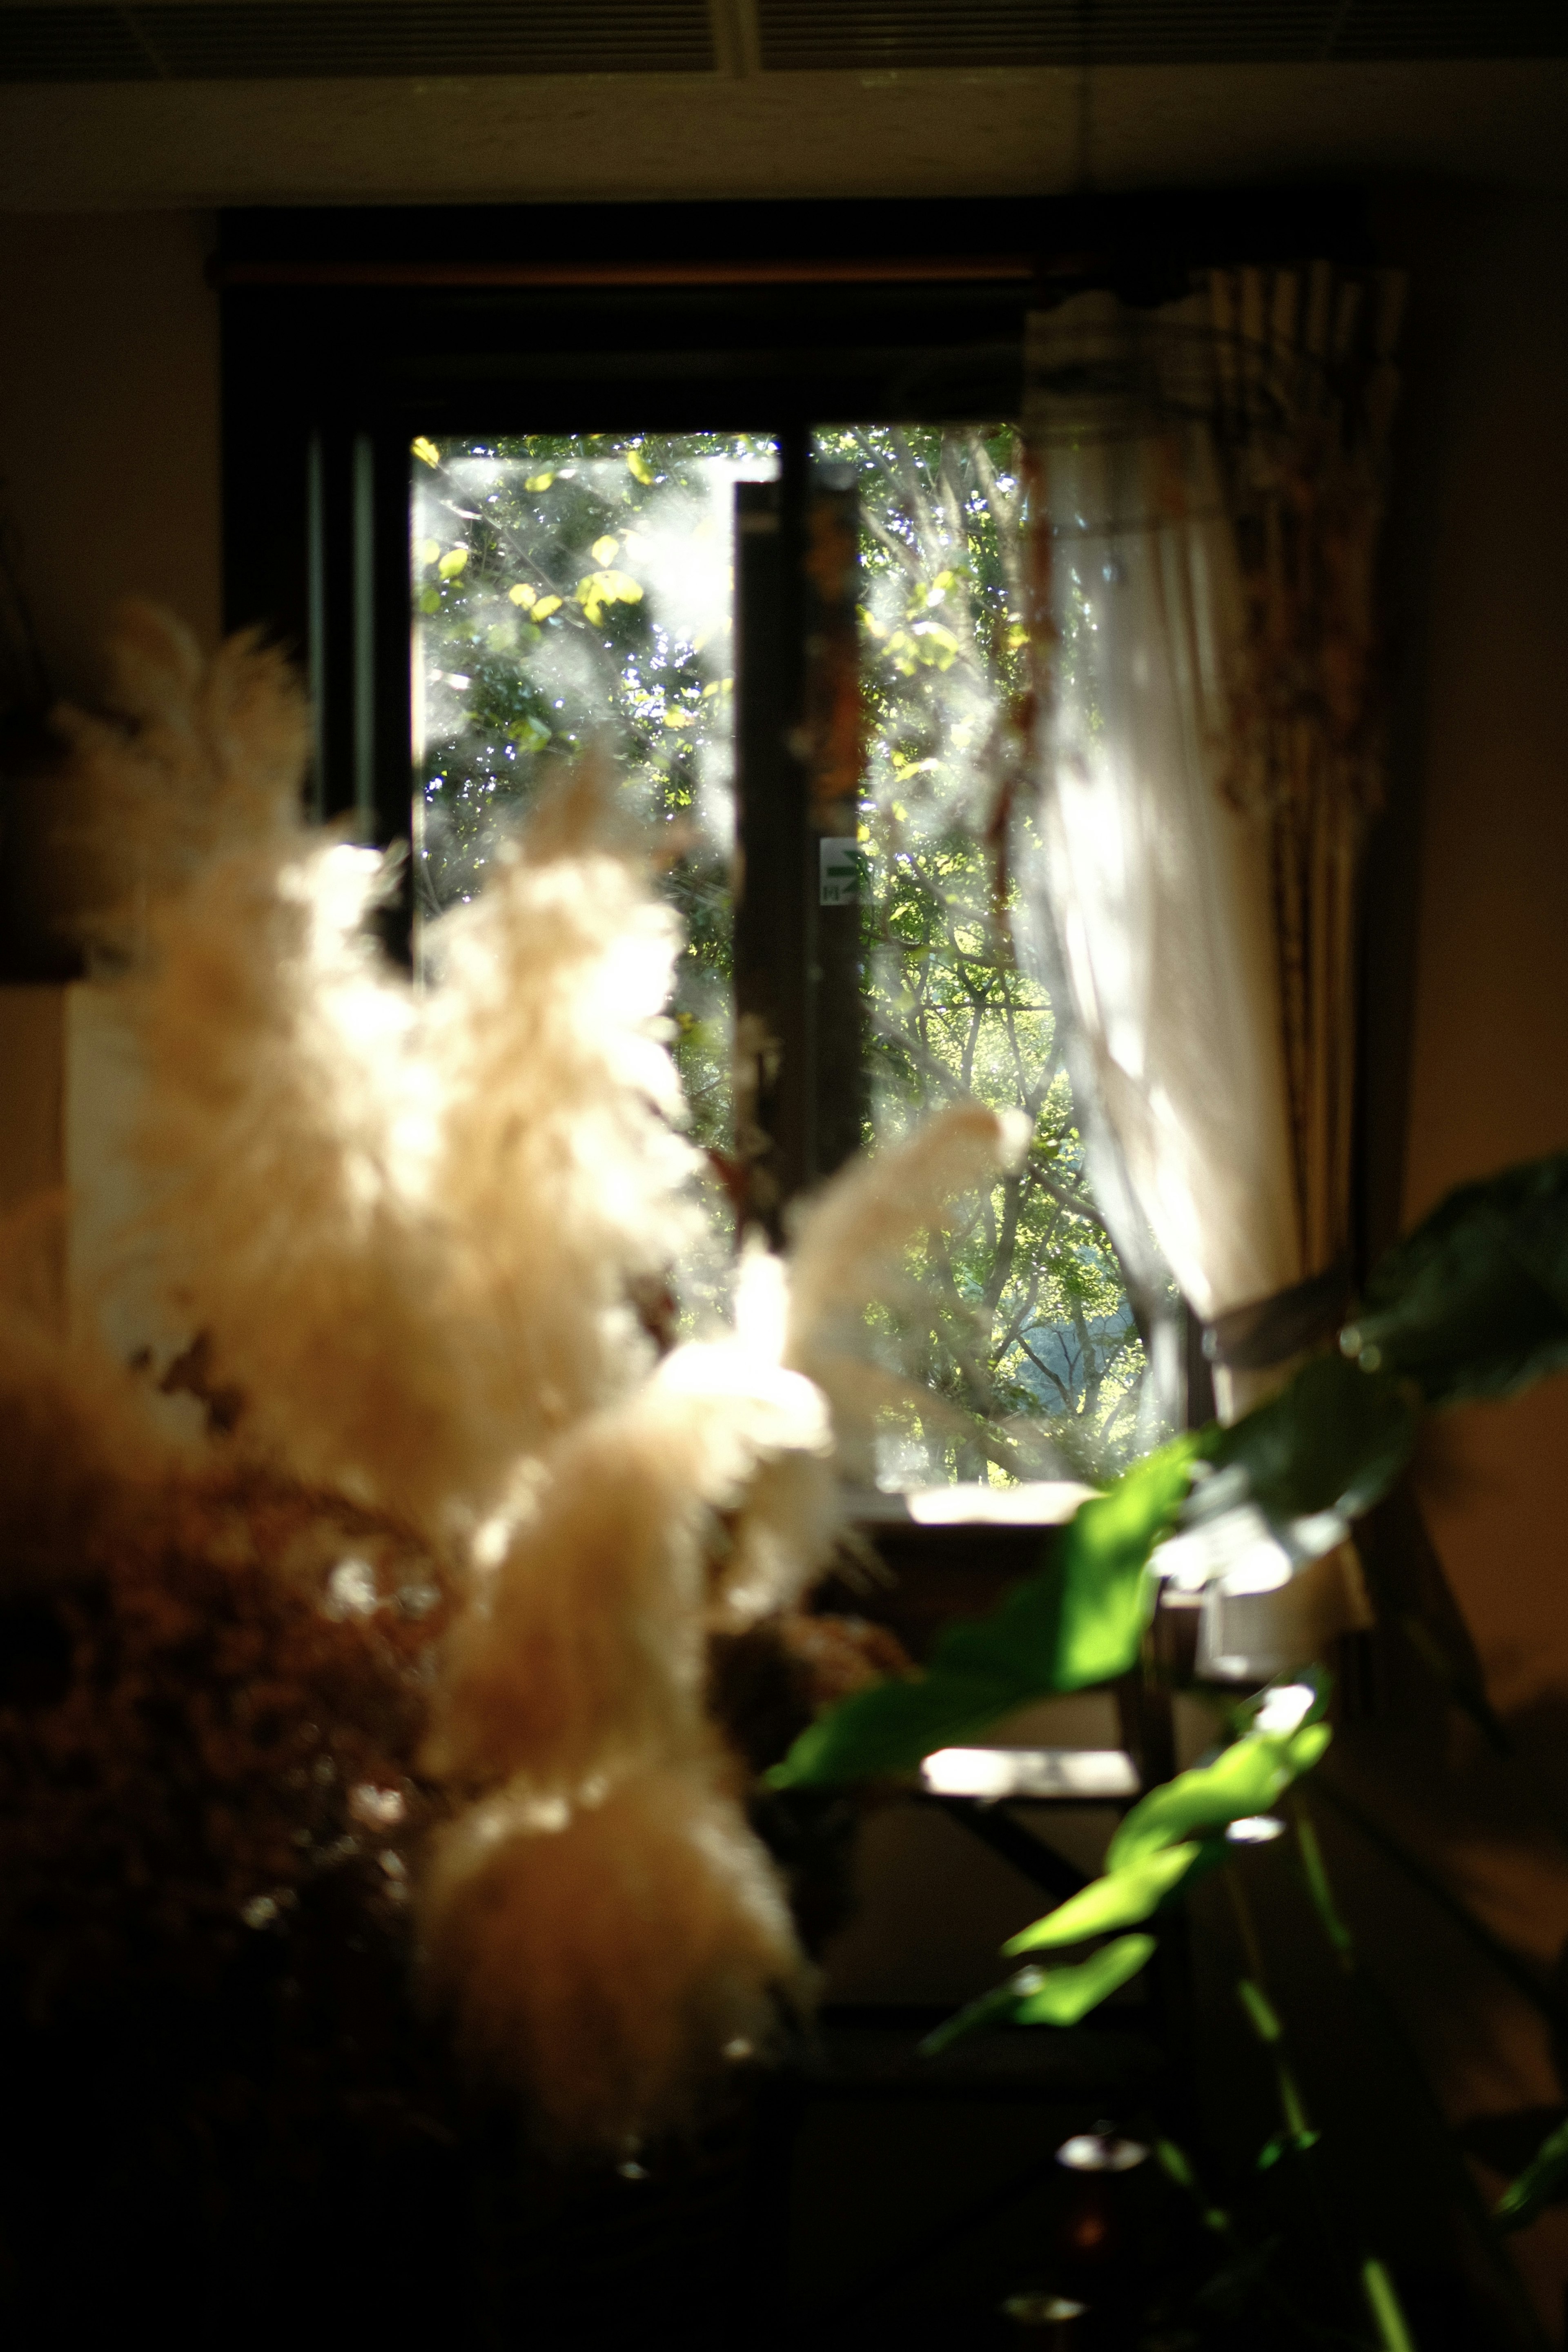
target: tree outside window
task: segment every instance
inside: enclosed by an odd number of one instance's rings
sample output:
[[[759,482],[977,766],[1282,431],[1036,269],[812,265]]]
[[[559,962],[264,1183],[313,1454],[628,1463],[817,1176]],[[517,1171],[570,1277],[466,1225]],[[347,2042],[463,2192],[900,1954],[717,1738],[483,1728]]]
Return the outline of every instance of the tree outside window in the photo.
[[[871,1136],[899,1136],[923,1112],[967,1097],[1027,1115],[1034,1135],[1026,1160],[914,1253],[906,1302],[881,1313],[876,1345],[908,1382],[909,1405],[890,1410],[878,1460],[884,1484],[1046,1475],[1105,1470],[1148,1435],[1138,1420],[1144,1353],[1118,1262],[1089,1188],[1056,1011],[1011,952],[1005,882],[986,836],[1026,674],[1021,569],[1024,495],[1010,426],[844,426],[816,435],[817,462],[853,471],[861,514],[861,638],[868,752],[859,832]],[[680,434],[416,441],[411,566],[416,622],[416,862],[421,910],[428,916],[478,890],[503,833],[556,760],[604,745],[632,808],[665,842],[665,887],[687,930],[671,1014],[695,1138],[717,1155],[730,1148],[733,680],[731,525],[734,482],[776,472],[774,444],[763,436]]]

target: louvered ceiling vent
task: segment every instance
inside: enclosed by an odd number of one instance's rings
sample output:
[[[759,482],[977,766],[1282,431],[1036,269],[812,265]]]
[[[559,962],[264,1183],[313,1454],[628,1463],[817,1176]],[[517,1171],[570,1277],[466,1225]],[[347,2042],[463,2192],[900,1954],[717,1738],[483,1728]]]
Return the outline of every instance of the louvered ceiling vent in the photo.
[[[18,5],[4,0],[0,7],[0,81],[114,81],[712,71],[715,58],[707,0],[594,0],[594,5],[540,5],[536,0],[148,0],[148,5]]]
[[[1400,60],[1555,56],[1568,53],[1568,8],[1563,0],[756,0],[763,66],[776,70],[818,67],[907,68],[944,65],[1037,66],[1109,65]]]
[[[1568,54],[1568,8],[1563,0],[559,0],[552,8],[533,0],[143,0],[142,5],[0,0],[0,82],[58,82],[717,71],[713,16],[728,27],[727,52],[757,56],[764,71],[1146,64],[1556,57]]]

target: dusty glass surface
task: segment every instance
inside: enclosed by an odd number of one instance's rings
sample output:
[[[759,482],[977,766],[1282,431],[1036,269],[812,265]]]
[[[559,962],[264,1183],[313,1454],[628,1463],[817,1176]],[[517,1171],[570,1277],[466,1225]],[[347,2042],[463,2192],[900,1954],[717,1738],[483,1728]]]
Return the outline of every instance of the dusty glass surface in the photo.
[[[700,1142],[723,1144],[730,1122],[732,799],[732,518],[734,482],[776,473],[774,444],[763,436],[688,435],[521,436],[488,440],[418,437],[412,446],[411,551],[415,633],[416,876],[421,910],[432,915],[479,889],[499,828],[524,809],[552,763],[603,742],[632,805],[668,839],[664,884],[687,929],[673,1007],[679,1058]]]
[[[915,1252],[907,1301],[881,1314],[878,1344],[923,1399],[887,1422],[878,1471],[886,1486],[1102,1473],[1150,1438],[1142,1340],[1088,1178],[1055,1007],[1013,957],[995,818],[1019,762],[1018,705],[1027,688],[1022,591],[1024,499],[1011,426],[848,426],[818,433],[817,459],[853,473],[861,499],[861,648],[868,752],[859,836],[872,1138],[897,1139],[929,1109],[969,1096],[1028,1116],[1034,1139],[1022,1171],[966,1204],[955,1227]],[[664,885],[687,929],[671,1013],[697,1140],[723,1150],[730,1143],[733,812],[732,516],[735,481],[775,476],[776,447],[766,436],[690,434],[416,439],[412,449],[411,570],[415,629],[416,872],[421,910],[431,915],[479,890],[500,826],[524,809],[554,761],[603,742],[632,804],[670,844]]]
[[[997,849],[1022,760],[1022,700],[1028,689],[1023,571],[1024,491],[1012,426],[848,426],[818,433],[818,461],[854,471],[861,505],[861,649],[867,714],[867,772],[860,827],[873,1133],[896,1138],[931,1108],[970,1097],[1027,1115],[1034,1138],[1023,1169],[969,1203],[953,1230],[920,1251],[908,1310],[886,1318],[889,1349],[947,1411],[910,1411],[882,1440],[878,1474],[884,1484],[1104,1472],[1153,1433],[1140,1423],[1145,1357],[1119,1263],[1091,1193],[1056,1009],[1015,958],[1008,922],[1011,885]]]

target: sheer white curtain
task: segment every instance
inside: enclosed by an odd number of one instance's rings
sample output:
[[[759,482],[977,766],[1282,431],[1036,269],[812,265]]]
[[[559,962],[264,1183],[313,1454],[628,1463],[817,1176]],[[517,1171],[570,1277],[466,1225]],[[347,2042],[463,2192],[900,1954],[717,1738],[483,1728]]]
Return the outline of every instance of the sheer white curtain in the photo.
[[[1038,786],[1017,829],[1017,857],[1036,946],[1070,992],[1098,1097],[1133,1198],[1190,1305],[1223,1342],[1215,1385],[1227,1416],[1264,1394],[1332,1299],[1348,1237],[1353,1040],[1354,881],[1362,834],[1377,795],[1379,751],[1372,593],[1399,289],[1393,279],[1345,279],[1321,264],[1305,271],[1212,273],[1185,302],[1146,311],[1090,292],[1031,320],[1026,432],[1032,520],[1031,637],[1037,650]],[[1354,1581],[1324,1567],[1322,1617],[1354,1622],[1363,1606]]]

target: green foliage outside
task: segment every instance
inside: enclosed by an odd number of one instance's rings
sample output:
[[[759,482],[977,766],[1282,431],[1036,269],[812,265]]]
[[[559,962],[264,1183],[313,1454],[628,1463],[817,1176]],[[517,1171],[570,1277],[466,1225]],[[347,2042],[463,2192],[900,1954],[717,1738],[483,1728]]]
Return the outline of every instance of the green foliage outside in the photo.
[[[929,1246],[918,1266],[921,1321],[902,1328],[906,1364],[952,1409],[953,1422],[909,1429],[901,1465],[910,1475],[980,1475],[987,1460],[1002,1475],[1094,1474],[1116,1465],[1149,1433],[1137,1422],[1145,1357],[1119,1265],[1089,1189],[1056,1013],[1037,982],[1016,962],[988,833],[1018,761],[1016,717],[1028,685],[1023,607],[1024,501],[1013,427],[851,427],[818,433],[817,461],[853,474],[862,515],[861,646],[868,750],[861,839],[869,880],[864,907],[873,1118],[879,1137],[901,1136],[924,1110],[966,1096],[1030,1115],[1035,1137],[1024,1167],[974,1202],[952,1232]]]
[[[672,1007],[678,1056],[698,1140],[722,1147],[729,1126],[731,936],[730,882],[732,665],[730,582],[731,483],[776,470],[772,441],[758,436],[549,436],[414,442],[410,562],[415,625],[416,867],[423,911],[431,916],[477,892],[500,832],[524,811],[553,764],[600,747],[616,763],[631,809],[668,843],[664,885],[686,934]]]
[[[1036,1132],[1025,1168],[969,1203],[955,1228],[915,1252],[906,1305],[881,1316],[880,1347],[932,1403],[888,1429],[881,1471],[892,1482],[1106,1472],[1151,1437],[1138,1417],[1144,1354],[1118,1264],[1089,1187],[1057,1019],[1037,982],[1018,970],[993,901],[996,880],[984,831],[1006,770],[1011,715],[1025,685],[1020,588],[1022,506],[1010,429],[855,427],[818,435],[818,462],[852,469],[862,499],[862,642],[868,755],[863,815],[865,977],[874,1135],[894,1139],[926,1111],[966,1097],[1028,1113]],[[698,1140],[722,1152],[729,1145],[732,707],[731,521],[733,481],[772,475],[777,460],[765,436],[687,434],[416,441],[413,453],[412,589],[416,627],[417,867],[425,911],[433,914],[479,888],[499,828],[524,808],[552,761],[604,742],[638,813],[670,842],[666,886],[687,932],[672,1010],[678,1055]]]

